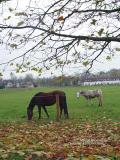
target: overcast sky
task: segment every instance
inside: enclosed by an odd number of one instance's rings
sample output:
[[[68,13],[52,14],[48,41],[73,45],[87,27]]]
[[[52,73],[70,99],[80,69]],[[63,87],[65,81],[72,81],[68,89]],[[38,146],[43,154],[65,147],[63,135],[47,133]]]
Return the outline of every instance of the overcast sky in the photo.
[[[101,56],[98,60],[98,61],[94,63],[93,68],[92,67],[91,72],[96,73],[102,71],[107,71],[111,69],[120,69],[120,53],[116,53],[116,54],[112,59],[108,61],[109,60],[105,60],[104,56]],[[69,75],[77,73],[79,73],[83,72],[86,68],[82,67],[79,65],[71,65],[67,67],[64,70],[64,74]],[[12,0],[12,1],[7,2],[4,6],[7,4],[10,8],[16,8],[14,7],[19,6],[20,11],[22,8],[24,11],[25,6],[28,6],[30,1],[31,0],[27,0],[23,1],[18,0],[18,3],[16,0]],[[8,56],[8,52],[5,46],[0,45],[0,63],[5,62],[7,59],[7,57],[12,56],[10,55]],[[11,72],[14,72],[15,74],[14,68],[3,67],[3,78],[6,78],[4,79],[11,77],[9,76]],[[39,3],[40,7],[42,4],[42,6],[48,3],[48,0],[41,0],[41,3]],[[43,73],[42,76],[49,77],[47,76],[51,76],[50,72],[45,72],[47,73]],[[54,75],[58,75],[62,74],[59,70],[58,71],[54,71]],[[4,17],[6,13],[7,16],[7,14],[6,10],[3,6],[3,10],[1,10],[1,13],[4,12]],[[24,74],[16,74],[17,77],[17,75],[20,76],[20,75],[24,76]],[[33,75],[37,75],[35,74],[33,73]],[[36,2],[35,6],[37,4]],[[33,2],[32,0],[31,2]],[[1,15],[3,15],[2,13]],[[38,5],[37,6],[38,8]]]
[[[101,57],[100,57],[97,62],[94,63],[93,67],[90,71],[93,73],[98,73],[96,72],[104,71],[104,72],[108,71],[112,69],[120,69],[120,54],[116,54],[111,60],[105,60],[102,55]],[[64,68],[64,72],[63,73],[59,70],[58,69],[55,73],[55,71],[53,71],[55,76],[63,74],[70,75],[78,73],[81,73],[85,71],[86,69],[86,68],[81,66],[80,64],[75,64],[77,65],[72,65],[71,67],[71,65]],[[10,73],[12,72],[16,74],[16,76],[25,76],[25,74],[30,73],[31,73],[35,76],[36,76],[38,75],[33,72],[30,72],[19,74],[14,71],[14,68],[11,68],[11,69],[8,67],[3,67],[3,77],[4,79],[8,79],[10,77]],[[2,46],[0,46],[0,63],[6,60],[7,54],[8,54],[7,51],[2,48]],[[44,73],[43,72],[42,77],[47,77],[51,76],[51,75],[50,71]]]

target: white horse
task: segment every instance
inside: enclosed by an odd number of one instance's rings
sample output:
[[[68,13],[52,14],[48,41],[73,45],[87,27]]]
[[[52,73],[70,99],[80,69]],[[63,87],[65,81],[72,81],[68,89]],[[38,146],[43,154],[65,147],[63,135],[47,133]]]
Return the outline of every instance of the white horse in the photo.
[[[89,101],[94,98],[98,98],[99,104],[99,106],[102,106],[103,105],[103,101],[102,96],[103,98],[102,93],[102,92],[99,88],[99,90],[82,90],[76,93],[77,98],[80,98],[78,97],[83,96]]]

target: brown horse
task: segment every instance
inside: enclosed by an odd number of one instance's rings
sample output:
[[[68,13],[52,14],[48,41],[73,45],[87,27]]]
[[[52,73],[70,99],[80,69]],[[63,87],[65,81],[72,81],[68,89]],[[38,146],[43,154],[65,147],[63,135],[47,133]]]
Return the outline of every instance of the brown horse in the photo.
[[[48,118],[49,118],[49,115],[45,106],[50,106],[56,103],[57,105],[57,116],[59,116],[59,117],[56,118],[60,119],[58,118],[61,117],[62,113],[62,110],[64,110],[64,114],[65,118],[68,118],[68,112],[66,100],[66,96],[64,92],[62,91],[56,91],[58,90],[54,91],[48,93],[40,92],[34,95],[31,100],[27,109],[27,112],[28,120],[31,120],[33,116],[33,110],[36,104],[37,107],[38,105],[39,119],[41,118],[41,107],[43,108]],[[58,110],[60,109],[60,114],[60,115],[58,113],[59,112]]]

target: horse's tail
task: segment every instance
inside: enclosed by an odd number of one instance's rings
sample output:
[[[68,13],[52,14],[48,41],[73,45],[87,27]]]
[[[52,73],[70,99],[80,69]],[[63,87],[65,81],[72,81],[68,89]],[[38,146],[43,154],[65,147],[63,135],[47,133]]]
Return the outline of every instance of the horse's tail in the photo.
[[[64,110],[64,114],[65,118],[69,118],[68,110],[67,105],[66,99],[66,95],[63,95],[59,97],[59,102],[61,111],[62,110]]]

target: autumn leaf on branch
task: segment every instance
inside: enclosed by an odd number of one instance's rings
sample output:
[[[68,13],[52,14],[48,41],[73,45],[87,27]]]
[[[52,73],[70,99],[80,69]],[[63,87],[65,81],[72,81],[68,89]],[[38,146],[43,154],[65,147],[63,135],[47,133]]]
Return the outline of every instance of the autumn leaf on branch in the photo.
[[[58,21],[64,21],[64,17],[62,16],[61,15],[58,19]]]

